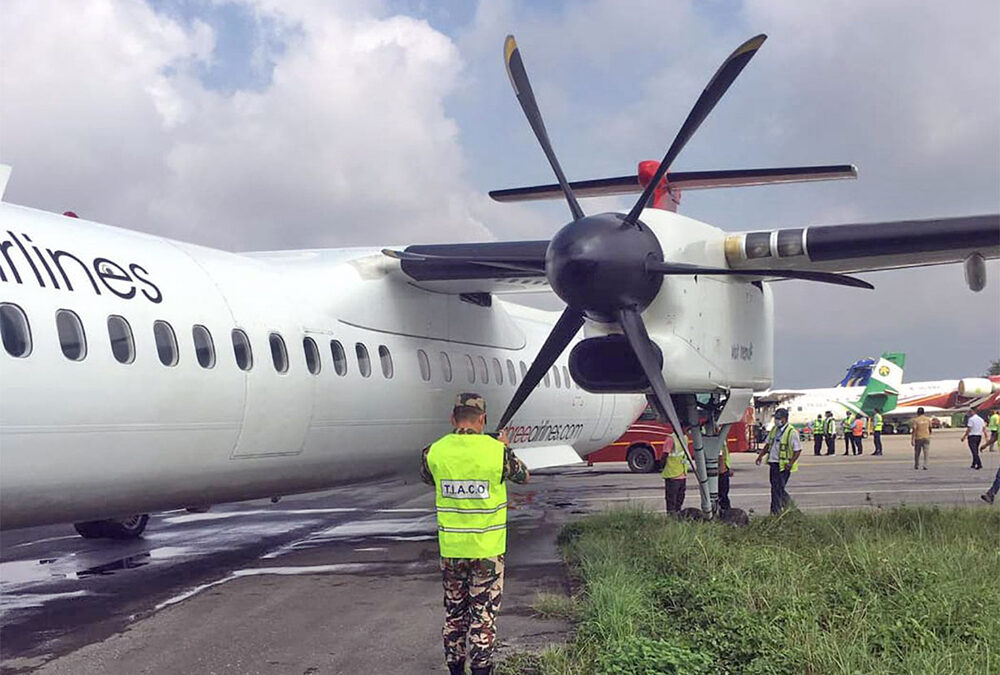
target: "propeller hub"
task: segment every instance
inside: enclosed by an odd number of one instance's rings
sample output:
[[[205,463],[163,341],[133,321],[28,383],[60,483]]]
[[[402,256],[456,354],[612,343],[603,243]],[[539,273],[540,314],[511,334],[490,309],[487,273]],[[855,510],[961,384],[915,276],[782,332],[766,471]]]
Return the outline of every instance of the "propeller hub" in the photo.
[[[606,322],[616,320],[618,310],[632,306],[641,312],[653,301],[662,284],[662,275],[647,273],[646,260],[663,261],[662,249],[655,235],[646,225],[638,221],[634,225],[623,223],[624,215],[615,213],[603,213],[578,219],[562,228],[552,239],[546,252],[546,275],[552,289],[568,305],[595,320]]]

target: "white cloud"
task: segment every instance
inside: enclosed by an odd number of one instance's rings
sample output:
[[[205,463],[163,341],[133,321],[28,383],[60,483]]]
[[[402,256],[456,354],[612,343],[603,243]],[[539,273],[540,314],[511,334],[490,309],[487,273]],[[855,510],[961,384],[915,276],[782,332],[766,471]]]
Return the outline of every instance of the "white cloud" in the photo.
[[[483,197],[463,181],[464,160],[456,122],[446,114],[443,103],[464,65],[453,41],[419,20],[402,16],[377,17],[375,8],[355,5],[343,8],[325,3],[248,3],[257,19],[283,28],[283,50],[255,49],[254,63],[274,62],[270,84],[260,90],[225,93],[206,88],[195,75],[214,56],[212,30],[200,21],[187,25],[154,12],[139,1],[95,3],[8,2],[2,37],[2,160],[15,166],[8,199],[53,210],[71,208],[90,218],[206,244],[241,249],[285,248],[424,240],[479,239],[489,236],[482,211]]]

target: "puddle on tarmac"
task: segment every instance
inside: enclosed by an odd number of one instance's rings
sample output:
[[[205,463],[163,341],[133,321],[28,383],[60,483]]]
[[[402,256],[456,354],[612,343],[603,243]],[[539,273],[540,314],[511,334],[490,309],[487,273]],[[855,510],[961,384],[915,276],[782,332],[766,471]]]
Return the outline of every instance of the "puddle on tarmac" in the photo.
[[[137,568],[149,564],[151,556],[150,551],[122,558],[81,570],[75,573],[76,578],[81,579],[97,576],[107,576],[123,570]]]

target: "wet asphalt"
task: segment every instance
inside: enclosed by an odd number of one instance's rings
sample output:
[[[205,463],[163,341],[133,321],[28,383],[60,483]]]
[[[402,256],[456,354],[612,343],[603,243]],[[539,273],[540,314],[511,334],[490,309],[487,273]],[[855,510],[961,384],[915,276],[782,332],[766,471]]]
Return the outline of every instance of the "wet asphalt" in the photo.
[[[169,512],[152,516],[144,537],[135,541],[84,540],[68,525],[10,531],[0,534],[0,673],[293,673],[444,672],[440,644],[441,597],[431,491],[419,482],[383,481],[294,497],[217,506],[206,513]],[[662,481],[655,475],[632,475],[622,463],[540,470],[528,485],[511,487],[510,532],[504,605],[499,626],[503,649],[533,648],[565,639],[567,624],[534,616],[531,607],[538,592],[568,593],[571,584],[554,541],[563,523],[588,513],[630,504],[662,509]],[[814,457],[807,442],[801,470],[794,474],[788,488],[801,510],[863,509],[922,503],[986,506],[977,496],[987,488],[1000,462],[1000,453],[985,454],[983,471],[972,471],[958,430],[934,435],[929,471],[913,470],[908,438],[886,437],[886,456],[842,457],[842,440],[834,457]],[[735,455],[732,502],[758,516],[766,514],[769,497],[766,467],[754,467],[752,456]],[[696,483],[689,477],[686,507],[698,505]]]

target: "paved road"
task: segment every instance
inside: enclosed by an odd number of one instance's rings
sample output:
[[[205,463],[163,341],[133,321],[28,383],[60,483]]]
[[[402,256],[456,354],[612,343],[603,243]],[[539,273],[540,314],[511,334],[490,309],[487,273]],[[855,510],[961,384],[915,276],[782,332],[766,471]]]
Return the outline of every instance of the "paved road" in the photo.
[[[66,526],[13,531],[0,538],[0,669],[4,673],[278,673],[443,672],[439,643],[441,610],[431,495],[422,484],[383,482],[269,502],[254,502],[218,507],[205,514],[169,513],[153,517],[146,537],[136,542],[83,541]],[[568,583],[553,540],[561,525],[573,517],[630,503],[662,509],[662,481],[654,475],[631,475],[622,463],[539,471],[528,485],[512,488],[510,549],[501,634],[507,646],[537,645],[560,639],[566,625],[532,617],[531,605],[538,591],[564,592]],[[885,457],[812,457],[810,446],[788,489],[805,511],[928,503],[986,506],[978,499],[1000,464],[1000,452],[985,456],[986,469],[974,473],[957,430],[934,435],[929,471],[914,471],[907,438],[887,438]],[[753,456],[736,456],[732,494],[733,504],[763,515],[769,502],[766,468],[753,466]],[[696,484],[690,478],[687,506],[697,506]]]

